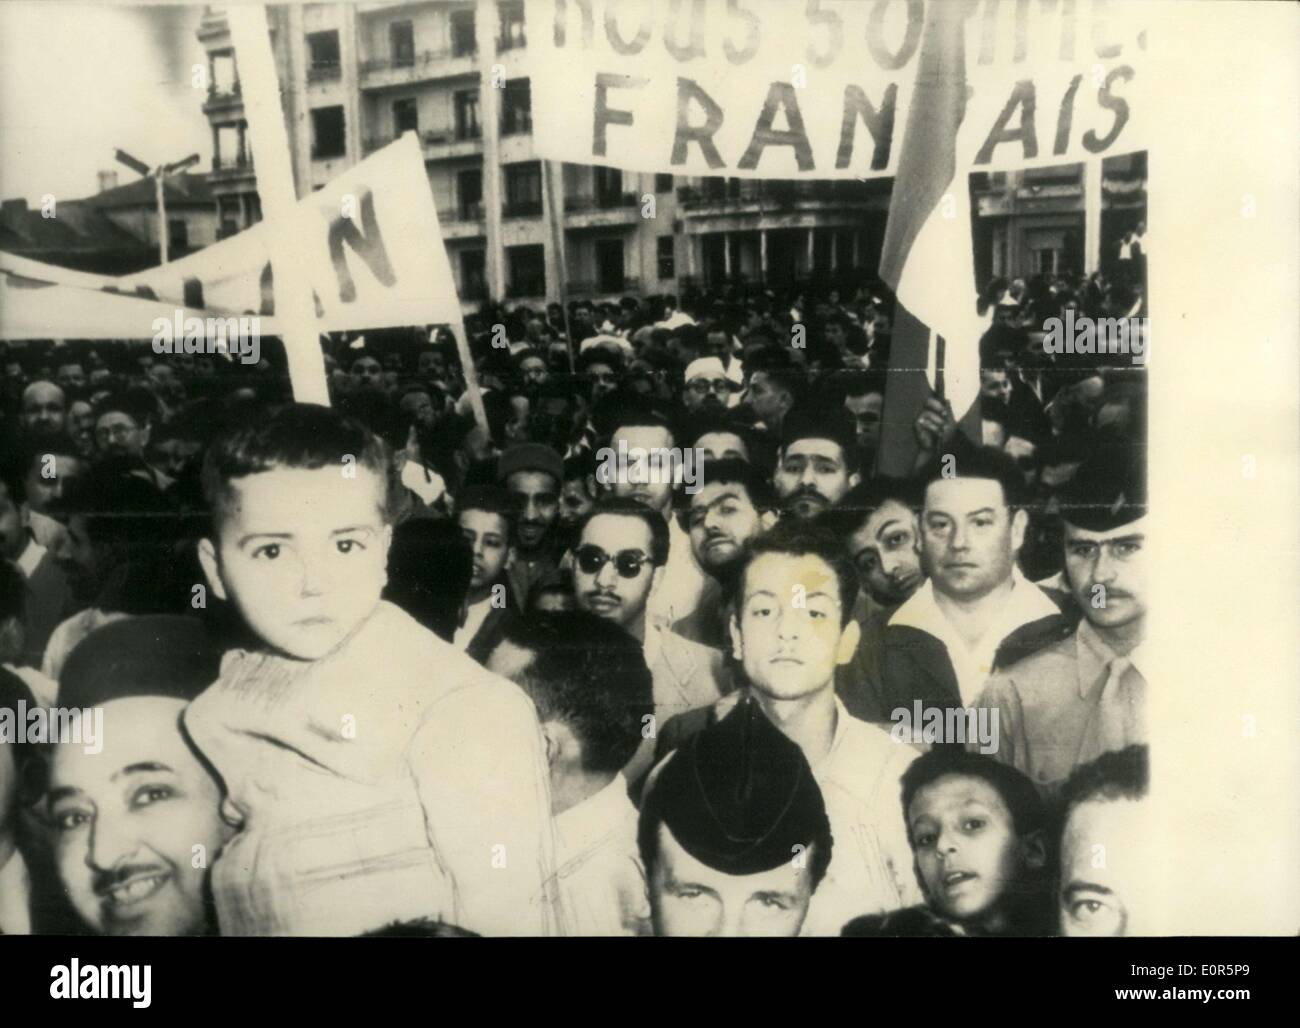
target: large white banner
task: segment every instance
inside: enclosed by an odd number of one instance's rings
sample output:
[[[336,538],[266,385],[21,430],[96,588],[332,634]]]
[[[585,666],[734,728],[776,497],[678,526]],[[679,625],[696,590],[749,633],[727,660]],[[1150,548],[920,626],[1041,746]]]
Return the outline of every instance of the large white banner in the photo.
[[[49,327],[36,334],[84,338],[152,338],[152,320],[164,306],[189,308],[186,313],[261,315],[261,333],[277,333],[267,233],[282,232],[293,238],[312,287],[320,332],[460,322],[461,312],[418,142],[413,133],[408,133],[297,203],[291,218],[262,223],[178,261],[120,278],[86,275],[0,253],[0,271],[29,285],[43,282],[118,293],[154,303],[117,304],[112,320],[89,314],[83,321],[50,315]],[[0,309],[0,327],[8,338],[17,338],[5,312]],[[22,297],[39,303],[43,292],[35,288]],[[77,309],[102,312],[103,305],[86,304]],[[140,324],[132,331],[131,310],[138,311]]]
[[[680,175],[773,178],[865,178],[894,174],[917,71],[927,9],[923,0],[531,0],[526,6],[536,149],[545,158]],[[1141,62],[1145,55],[1144,5],[1093,0],[931,0],[963,5],[969,95],[963,134],[979,138],[962,156],[974,170],[1060,164],[1142,149],[1146,144],[1138,96]]]

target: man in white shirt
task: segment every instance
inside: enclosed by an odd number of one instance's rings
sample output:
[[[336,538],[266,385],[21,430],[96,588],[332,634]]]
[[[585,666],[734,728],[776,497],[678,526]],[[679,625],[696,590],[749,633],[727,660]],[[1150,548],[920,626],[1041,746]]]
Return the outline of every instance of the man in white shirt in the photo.
[[[838,935],[849,919],[869,913],[884,913],[922,901],[912,869],[912,855],[898,799],[901,775],[919,754],[877,727],[851,717],[835,693],[835,669],[851,659],[859,637],[858,623],[851,616],[858,587],[855,573],[842,542],[826,530],[789,518],[753,542],[739,585],[737,611],[731,622],[733,653],[740,659],[751,688],[725,698],[706,710],[686,714],[663,728],[658,750],[662,756],[711,723],[719,722],[748,697],[803,752],[822,794],[835,843],[830,865],[812,900],[801,930],[802,935]],[[647,790],[656,788],[653,774]]]
[[[576,611],[543,615],[510,623],[487,661],[488,669],[515,681],[535,703],[545,743],[557,848],[556,878],[570,933],[585,936],[647,935],[649,910],[644,873],[637,850],[637,813],[628,796],[628,782],[620,772],[639,747],[653,711],[652,677],[637,641],[611,621],[586,612]]]
[[[1016,563],[1028,526],[1028,514],[1022,505],[1024,479],[1011,457],[990,447],[971,447],[941,457],[925,477],[920,546],[929,579],[894,613],[885,627],[881,694],[887,710],[913,710],[916,702],[935,709],[972,706],[993,671],[1064,637],[1071,627],[1047,593],[1024,577]]]

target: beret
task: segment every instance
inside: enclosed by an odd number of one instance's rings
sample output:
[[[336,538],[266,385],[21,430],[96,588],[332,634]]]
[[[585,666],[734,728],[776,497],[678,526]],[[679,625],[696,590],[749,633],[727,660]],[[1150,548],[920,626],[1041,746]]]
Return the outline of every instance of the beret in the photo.
[[[498,457],[497,472],[497,480],[504,482],[511,473],[524,470],[545,472],[553,475],[557,482],[562,482],[564,475],[563,461],[559,453],[550,447],[539,443],[520,443],[509,448]]]
[[[1088,531],[1101,532],[1115,529],[1144,517],[1148,512],[1145,482],[1134,456],[1118,449],[1096,452],[1081,464],[1072,479],[1062,487],[1058,495],[1061,517],[1065,522]]]
[[[668,827],[676,841],[693,857],[712,869],[738,877],[769,871],[793,859],[795,846],[816,842],[826,847],[829,862],[830,826],[821,792],[802,751],[769,720],[748,696],[727,715],[690,739],[661,766],[643,802],[642,819],[654,818]]]
[[[151,615],[121,619],[96,629],[74,647],[61,672],[58,697],[61,706],[78,707],[96,706],[117,699],[139,696],[167,697],[190,701],[218,678],[224,648],[208,627],[196,618],[167,615]]]

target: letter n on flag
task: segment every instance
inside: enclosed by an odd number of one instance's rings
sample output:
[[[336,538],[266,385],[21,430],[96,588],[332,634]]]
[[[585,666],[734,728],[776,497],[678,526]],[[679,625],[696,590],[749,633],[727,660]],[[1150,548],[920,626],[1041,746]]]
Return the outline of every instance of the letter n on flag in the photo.
[[[912,474],[917,447],[911,426],[925,400],[941,387],[964,431],[978,444],[981,440],[979,413],[979,339],[987,325],[977,313],[969,191],[965,170],[957,171],[958,135],[967,101],[964,37],[967,4],[939,2],[927,5],[927,19],[912,98],[890,204],[880,267],[881,277],[897,296],[878,470],[886,475]]]

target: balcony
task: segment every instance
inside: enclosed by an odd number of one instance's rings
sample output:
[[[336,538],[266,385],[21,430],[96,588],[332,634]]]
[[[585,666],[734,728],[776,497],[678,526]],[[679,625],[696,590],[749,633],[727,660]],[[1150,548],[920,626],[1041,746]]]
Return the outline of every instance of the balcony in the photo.
[[[545,296],[545,280],[540,278],[531,278],[518,283],[511,281],[506,288],[506,296],[511,299],[526,298],[541,298]]]
[[[447,240],[473,238],[485,235],[483,203],[472,203],[453,208],[439,209],[437,213],[440,228],[443,238]]]
[[[503,204],[502,211],[503,218],[541,218],[543,211],[542,201],[525,201],[507,202]]]
[[[317,83],[340,80],[341,76],[341,67],[337,62],[310,64],[307,73],[307,83]]]
[[[477,52],[472,50],[467,52],[450,48],[428,50],[410,55],[366,60],[361,63],[359,71],[362,88],[382,88],[413,83],[418,81],[467,75],[476,73]]]
[[[566,229],[602,228],[633,225],[640,221],[640,194],[625,192],[619,193],[574,194],[566,196],[564,202]]]
[[[621,296],[639,292],[640,288],[640,279],[624,276],[620,279],[608,278],[604,281],[582,280],[572,280],[566,283],[567,296],[571,299],[578,299]]]
[[[209,86],[206,99],[202,107],[204,114],[209,114],[242,107],[242,88],[240,82],[236,80],[229,89],[221,89],[214,83]]]
[[[226,159],[215,155],[213,159],[211,177],[213,182],[234,180],[244,177],[251,177],[255,175],[255,170],[253,162],[250,156],[245,155]]]

